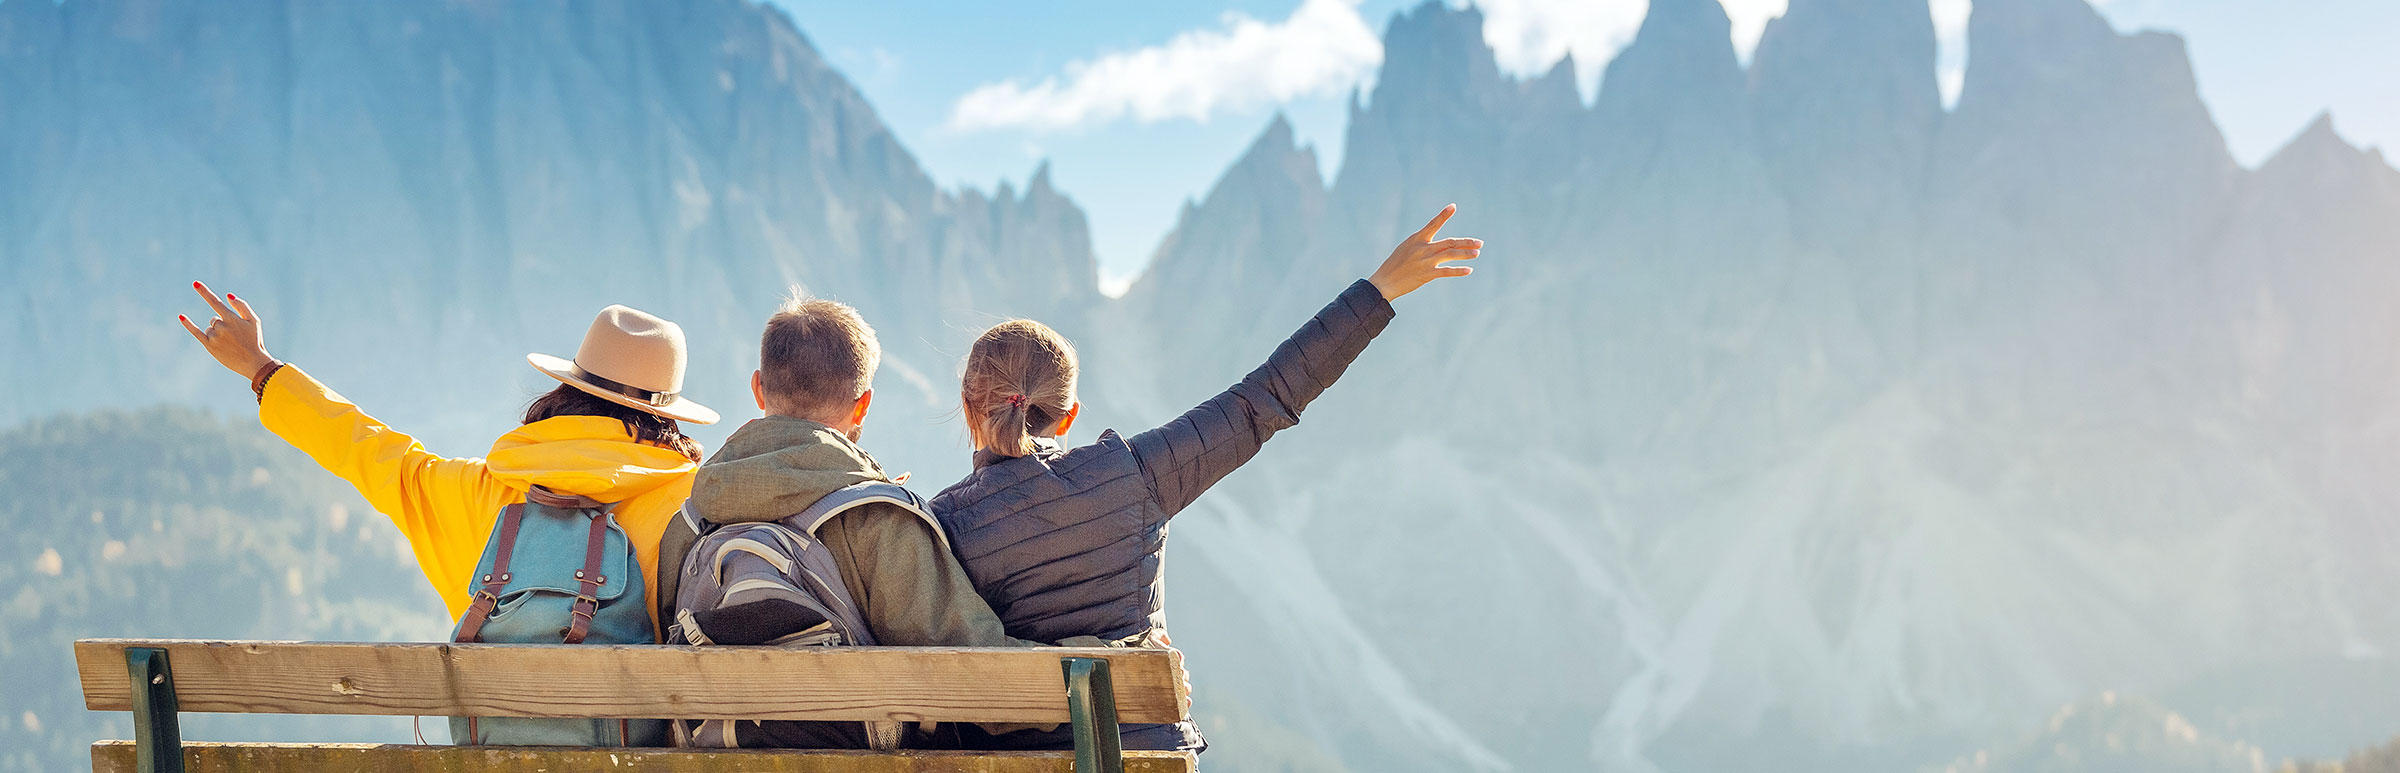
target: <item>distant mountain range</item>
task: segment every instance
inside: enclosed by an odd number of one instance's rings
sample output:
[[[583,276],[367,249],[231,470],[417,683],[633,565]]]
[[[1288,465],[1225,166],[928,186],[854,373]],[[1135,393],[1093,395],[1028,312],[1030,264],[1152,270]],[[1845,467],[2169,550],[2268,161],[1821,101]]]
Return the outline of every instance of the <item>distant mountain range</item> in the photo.
[[[1084,348],[1091,428],[1159,423],[1225,385],[1445,201],[1463,208],[1450,230],[1491,243],[1477,276],[1402,300],[1399,320],[1302,424],[1177,522],[1171,577],[1174,638],[1191,653],[1219,766],[1229,769],[1914,769],[2014,743],[2064,706],[2108,691],[2156,698],[2210,736],[2284,756],[2333,757],[2400,732],[2400,692],[2353,688],[2391,677],[2400,648],[2400,485],[2400,303],[2400,171],[2319,120],[2255,170],[2231,160],[2173,34],[2119,34],[2083,0],[1983,0],[1974,5],[1966,80],[1953,110],[1937,95],[1932,21],[1922,0],[1792,0],[1744,66],[1714,0],[1659,0],[1586,105],[1568,63],[1527,81],[1497,69],[1477,11],[1428,3],[1391,19],[1376,87],[1354,98],[1339,172],[1331,179],[1279,118],[1180,221],[1122,300],[1100,295],[1083,213],[1038,170],[1022,190],[942,190],[788,18],[751,3],[0,1],[0,321],[20,388],[0,419],[166,401],[244,412],[249,398],[169,321],[201,277],[260,302],[274,349],[443,452],[474,454],[546,380],[516,362],[525,350],[568,351],[594,308],[620,301],[682,321],[696,343],[693,395],[741,417],[757,324],[788,283],[859,304],[888,348],[867,444],[930,489],[967,468],[952,379],[973,332],[1006,315],[1049,320]]]

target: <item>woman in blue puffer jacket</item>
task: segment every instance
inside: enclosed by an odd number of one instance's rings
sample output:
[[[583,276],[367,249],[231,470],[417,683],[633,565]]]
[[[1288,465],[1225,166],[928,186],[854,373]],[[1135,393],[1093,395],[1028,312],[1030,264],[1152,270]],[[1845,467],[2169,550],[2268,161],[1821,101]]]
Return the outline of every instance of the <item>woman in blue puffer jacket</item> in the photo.
[[[1302,409],[1334,381],[1393,317],[1391,301],[1439,278],[1469,275],[1472,269],[1446,263],[1478,257],[1482,243],[1474,238],[1436,238],[1454,204],[1398,246],[1374,274],[1349,286],[1241,382],[1162,426],[1125,438],[1110,429],[1086,446],[1068,447],[1060,442],[1081,410],[1076,394],[1077,358],[1068,341],[1037,321],[1013,320],[987,329],[972,347],[963,378],[962,399],[975,444],[975,471],[931,501],[973,583],[1016,638],[1047,642],[1086,635],[1134,646],[1165,646],[1162,556],[1168,519],[1252,457],[1275,432],[1294,425]],[[1175,725],[1124,725],[1125,749],[1198,750],[1206,746],[1189,720]],[[1027,731],[991,736],[969,732],[970,747],[1010,749],[1071,747],[1064,731]]]

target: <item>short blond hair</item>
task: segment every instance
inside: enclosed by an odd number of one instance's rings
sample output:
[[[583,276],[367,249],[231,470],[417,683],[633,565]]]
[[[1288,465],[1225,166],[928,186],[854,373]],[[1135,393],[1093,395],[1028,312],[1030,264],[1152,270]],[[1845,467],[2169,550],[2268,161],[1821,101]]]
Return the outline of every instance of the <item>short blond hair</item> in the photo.
[[[762,387],[769,411],[806,418],[846,418],[848,407],[869,390],[880,359],[880,345],[873,330],[854,308],[836,301],[808,297],[795,293],[768,319],[761,341],[760,367]]]

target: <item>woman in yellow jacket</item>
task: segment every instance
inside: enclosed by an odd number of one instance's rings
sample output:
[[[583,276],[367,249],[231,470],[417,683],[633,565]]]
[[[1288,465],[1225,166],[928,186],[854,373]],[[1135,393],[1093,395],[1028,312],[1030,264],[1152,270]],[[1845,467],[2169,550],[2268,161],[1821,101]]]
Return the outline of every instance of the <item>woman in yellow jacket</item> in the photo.
[[[179,315],[184,327],[226,368],[251,380],[264,426],[349,483],[405,533],[420,566],[456,620],[468,609],[473,574],[503,506],[523,502],[534,489],[617,505],[612,512],[631,545],[651,598],[655,600],[659,538],[688,494],[702,454],[698,443],[682,434],[678,422],[714,423],[716,412],[679,396],[686,357],[682,331],[671,322],[622,306],[609,306],[594,322],[573,361],[532,353],[527,360],[563,384],[531,402],[522,425],[499,437],[485,458],[447,458],[430,453],[415,439],[386,426],[298,368],[273,359],[264,348],[260,320],[250,305],[229,293],[220,298],[200,282],[193,285],[217,315],[204,328]]]

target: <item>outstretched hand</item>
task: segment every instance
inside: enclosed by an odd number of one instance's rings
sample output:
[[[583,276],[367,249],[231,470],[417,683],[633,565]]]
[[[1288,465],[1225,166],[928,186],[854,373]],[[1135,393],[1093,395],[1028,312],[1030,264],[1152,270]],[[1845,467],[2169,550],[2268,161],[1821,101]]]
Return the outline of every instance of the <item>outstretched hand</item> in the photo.
[[[1387,301],[1394,300],[1440,278],[1466,276],[1473,270],[1465,266],[1443,265],[1449,261],[1470,260],[1479,257],[1483,241],[1475,238],[1435,239],[1441,228],[1456,211],[1456,204],[1447,206],[1421,229],[1403,241],[1368,279],[1382,294]]]
[[[222,301],[203,283],[194,281],[193,288],[210,305],[216,316],[210,320],[205,329],[196,325],[186,316],[178,315],[179,320],[188,332],[223,366],[246,379],[255,377],[262,368],[274,361],[264,348],[261,324],[253,309],[246,302],[231,294],[226,294]]]

